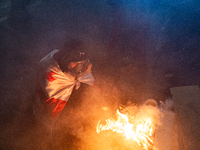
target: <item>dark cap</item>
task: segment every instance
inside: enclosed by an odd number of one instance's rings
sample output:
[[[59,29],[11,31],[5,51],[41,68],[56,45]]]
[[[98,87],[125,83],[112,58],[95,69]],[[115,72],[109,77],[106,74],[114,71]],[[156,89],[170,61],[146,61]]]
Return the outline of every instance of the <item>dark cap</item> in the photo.
[[[86,60],[87,58],[86,54],[86,50],[82,41],[78,39],[73,39],[65,43],[61,50],[62,52],[63,50],[63,55],[67,56],[70,62],[71,61],[79,61]]]
[[[64,45],[57,54],[56,53],[54,57],[55,59],[58,63],[63,71],[68,69],[67,68],[67,67],[70,62],[76,62],[83,61],[88,59],[87,57],[86,50],[82,41],[78,39],[73,39],[69,41],[64,44]]]

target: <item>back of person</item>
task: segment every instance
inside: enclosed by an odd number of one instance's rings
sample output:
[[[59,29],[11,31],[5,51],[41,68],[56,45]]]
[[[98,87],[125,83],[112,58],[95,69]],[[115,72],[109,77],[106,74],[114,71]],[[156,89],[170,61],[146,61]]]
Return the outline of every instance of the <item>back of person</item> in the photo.
[[[40,122],[52,135],[52,131],[55,121],[65,106],[74,88],[77,89],[80,87],[81,83],[85,83],[89,85],[93,85],[94,78],[90,71],[92,66],[86,54],[84,46],[82,42],[78,40],[72,40],[67,42],[61,50],[55,50],[50,53],[40,60],[39,67],[37,77],[37,82],[36,97],[34,107],[34,114],[39,123]]]

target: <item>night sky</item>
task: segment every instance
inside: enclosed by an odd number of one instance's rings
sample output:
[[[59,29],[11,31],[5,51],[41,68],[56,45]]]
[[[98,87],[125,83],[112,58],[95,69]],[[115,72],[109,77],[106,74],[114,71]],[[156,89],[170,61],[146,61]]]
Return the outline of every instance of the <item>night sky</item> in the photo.
[[[200,2],[193,0],[178,0],[174,2],[167,0],[60,0],[4,0],[0,2],[0,47],[1,53],[0,58],[1,75],[0,126],[1,130],[0,137],[0,149],[5,150],[9,149],[18,150],[45,149],[45,144],[41,142],[44,136],[32,121],[32,103],[35,95],[36,69],[40,59],[55,49],[61,48],[66,41],[75,38],[82,40],[87,48],[90,60],[93,65],[92,72],[95,78],[95,81],[101,90],[100,93],[91,87],[84,85],[77,91],[73,92],[68,104],[55,125],[56,132],[54,133],[56,149],[66,149],[71,146],[71,150],[80,148],[81,140],[69,132],[71,126],[66,130],[65,119],[76,122],[81,115],[68,115],[72,111],[79,112],[83,110],[82,124],[87,127],[92,127],[93,124],[91,120],[99,120],[99,115],[96,109],[102,105],[112,108],[116,108],[119,103],[125,105],[129,102],[138,104],[142,104],[146,99],[153,98],[158,102],[171,98],[170,88],[179,86],[196,85],[200,85]],[[71,142],[66,141],[71,138]]]

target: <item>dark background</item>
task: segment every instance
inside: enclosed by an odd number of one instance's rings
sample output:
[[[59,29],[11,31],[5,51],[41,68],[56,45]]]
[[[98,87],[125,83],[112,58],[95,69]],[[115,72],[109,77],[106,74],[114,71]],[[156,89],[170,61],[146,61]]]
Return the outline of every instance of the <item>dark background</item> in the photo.
[[[75,110],[79,108],[79,105],[84,106],[89,103],[89,109],[95,111],[94,106],[101,105],[115,106],[121,103],[125,105],[130,102],[132,103],[141,104],[147,99],[152,98],[159,102],[167,99],[171,97],[169,89],[176,86],[199,85],[200,81],[199,73],[200,69],[200,2],[193,0],[180,0],[175,2],[160,0],[145,0],[141,1],[133,0],[56,0],[2,0],[0,3],[0,47],[1,52],[0,59],[1,74],[0,75],[1,82],[0,117],[0,125],[1,129],[0,138],[0,149],[39,149],[38,146],[42,149],[40,138],[43,139],[39,130],[34,130],[35,126],[32,122],[30,117],[35,87],[36,70],[39,60],[55,49],[59,49],[66,41],[72,38],[79,38],[85,43],[93,66],[92,70],[97,84],[101,89],[101,96],[95,91],[89,87],[83,87],[72,96],[72,101],[67,107],[61,115],[60,120],[64,120],[64,116],[68,114],[69,109]],[[77,93],[95,93],[92,98],[94,103],[87,102],[80,102],[83,98],[84,94],[76,98]],[[68,140],[61,143],[65,137],[62,139],[57,140],[62,150],[70,145],[63,144]],[[98,120],[94,113],[84,118],[90,120],[91,116]],[[61,129],[60,125],[62,121],[58,122],[57,128]],[[73,101],[73,99],[79,99],[79,101]],[[89,122],[86,126],[91,126]],[[33,142],[34,138],[38,139]],[[87,99],[91,99],[90,95]],[[55,133],[55,137],[59,135]]]

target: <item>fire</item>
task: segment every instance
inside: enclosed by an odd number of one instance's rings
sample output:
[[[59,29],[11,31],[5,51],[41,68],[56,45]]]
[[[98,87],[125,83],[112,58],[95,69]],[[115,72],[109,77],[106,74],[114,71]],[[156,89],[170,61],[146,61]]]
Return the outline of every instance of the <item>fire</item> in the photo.
[[[104,125],[100,123],[101,121],[98,122],[97,127],[97,131],[98,135],[101,131],[110,130],[111,130],[114,132],[120,133],[128,139],[131,140],[135,141],[138,145],[140,145],[142,149],[146,150],[153,149],[153,133],[155,128],[153,122],[152,124],[153,117],[150,117],[147,115],[143,118],[142,119],[140,115],[140,119],[133,117],[135,116],[128,115],[128,113],[124,114],[117,110],[116,116],[117,114],[117,119],[113,119],[113,118],[105,120],[106,122],[106,124]]]

